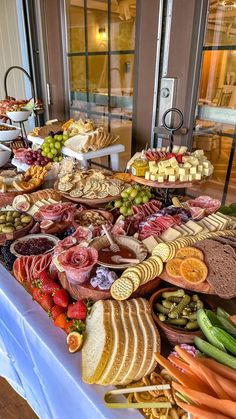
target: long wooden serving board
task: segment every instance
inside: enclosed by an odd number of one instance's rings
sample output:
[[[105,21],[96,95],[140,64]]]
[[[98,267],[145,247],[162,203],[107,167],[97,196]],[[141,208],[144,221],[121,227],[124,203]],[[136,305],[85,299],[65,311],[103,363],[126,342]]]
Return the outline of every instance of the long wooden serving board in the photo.
[[[165,269],[164,269],[162,273],[159,276],[161,279],[176,286],[192,291],[206,294],[215,295],[217,294],[211,284],[208,283],[207,280],[199,284],[192,284],[188,282],[183,279],[171,278],[173,277],[169,276]]]

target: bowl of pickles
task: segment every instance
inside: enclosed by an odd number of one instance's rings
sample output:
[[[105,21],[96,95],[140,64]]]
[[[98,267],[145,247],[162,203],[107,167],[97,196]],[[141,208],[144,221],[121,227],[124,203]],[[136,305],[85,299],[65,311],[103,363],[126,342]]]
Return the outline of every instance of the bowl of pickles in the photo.
[[[189,344],[193,342],[195,336],[203,336],[198,326],[197,319],[197,310],[204,307],[209,308],[209,304],[206,303],[204,296],[177,288],[165,288],[157,291],[151,296],[150,301],[153,319],[157,325],[161,335],[166,338],[170,344],[175,345],[184,343]]]
[[[0,211],[0,245],[4,244],[5,240],[11,240],[19,238],[27,234],[32,227],[34,222],[32,216],[26,213],[23,214],[17,211],[6,211],[2,210],[4,211]]]

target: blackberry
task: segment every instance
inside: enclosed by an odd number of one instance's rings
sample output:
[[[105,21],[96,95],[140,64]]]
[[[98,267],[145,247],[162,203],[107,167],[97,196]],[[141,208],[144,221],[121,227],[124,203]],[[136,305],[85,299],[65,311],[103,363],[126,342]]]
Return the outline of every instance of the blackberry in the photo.
[[[6,265],[6,268],[11,270],[13,266],[13,264],[16,258],[10,251],[10,247],[12,243],[12,241],[6,241],[2,247],[1,248],[1,254]]]
[[[72,235],[75,231],[75,229],[73,226],[69,228],[63,232],[57,234],[57,237],[61,240],[62,240],[67,237]]]

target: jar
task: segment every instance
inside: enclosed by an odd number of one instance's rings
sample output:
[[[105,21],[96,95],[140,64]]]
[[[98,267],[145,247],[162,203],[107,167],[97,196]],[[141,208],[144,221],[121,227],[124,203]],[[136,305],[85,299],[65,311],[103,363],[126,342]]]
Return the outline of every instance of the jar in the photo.
[[[145,172],[148,171],[149,167],[148,161],[144,159],[140,158],[138,159],[136,159],[132,165],[131,169],[132,173],[134,176],[143,177],[145,176]]]

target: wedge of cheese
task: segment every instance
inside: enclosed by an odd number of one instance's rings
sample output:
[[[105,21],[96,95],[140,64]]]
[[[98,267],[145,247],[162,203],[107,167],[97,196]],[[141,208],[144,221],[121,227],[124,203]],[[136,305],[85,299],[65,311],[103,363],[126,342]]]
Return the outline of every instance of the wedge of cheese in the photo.
[[[194,233],[194,234],[198,234],[198,233],[202,232],[203,229],[204,228],[195,222],[191,220],[190,220],[184,225],[187,227],[191,229]]]
[[[174,229],[175,228],[169,227],[168,229],[163,232],[161,236],[160,236],[162,240],[166,242],[170,242],[175,240],[180,237],[181,237],[181,233]]]

